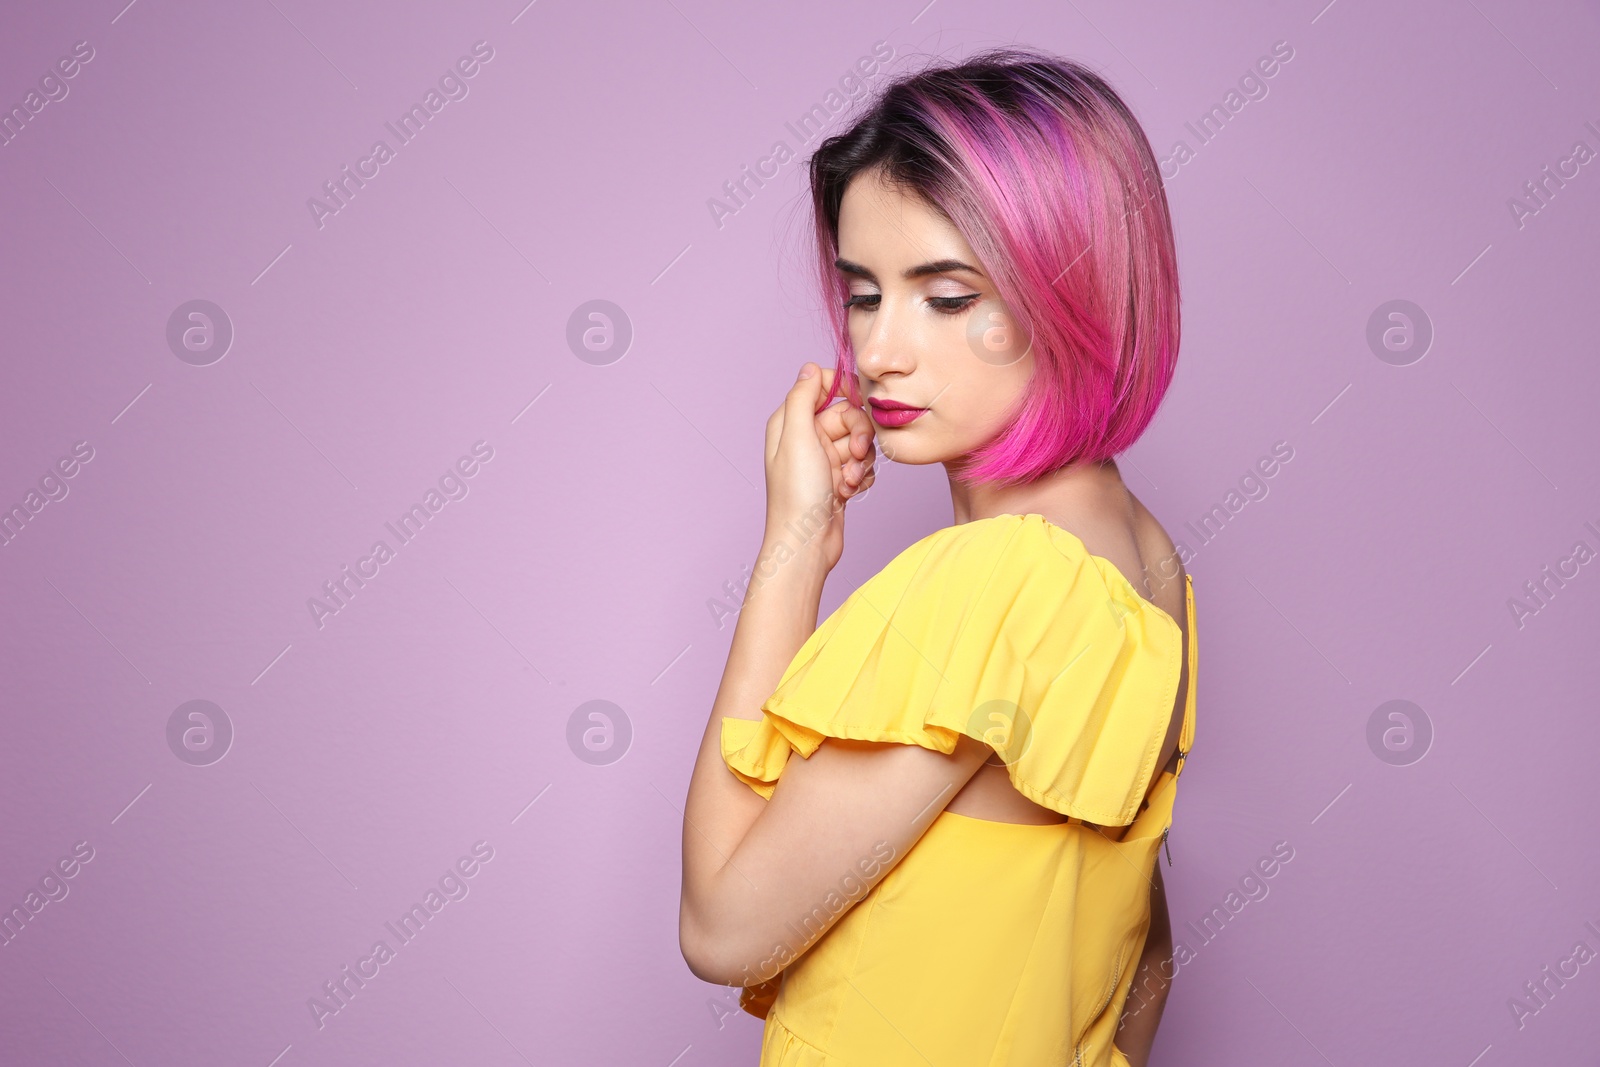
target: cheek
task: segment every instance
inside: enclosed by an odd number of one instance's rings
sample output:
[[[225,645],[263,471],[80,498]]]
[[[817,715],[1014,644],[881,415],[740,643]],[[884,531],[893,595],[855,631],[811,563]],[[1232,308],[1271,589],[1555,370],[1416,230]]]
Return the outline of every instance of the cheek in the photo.
[[[970,377],[966,390],[970,399],[966,405],[974,435],[982,441],[987,440],[1001,432],[1019,406],[1023,403],[1032,371],[1032,358],[1028,358],[1002,368],[980,364],[981,370]]]
[[[868,339],[868,335],[864,316],[857,312],[846,311],[846,332],[853,350],[857,352],[861,351]]]
[[[939,376],[938,397],[934,405],[940,417],[936,425],[939,433],[953,449],[964,451],[977,447],[992,438],[1002,428],[1014,400],[1015,391],[1008,374],[987,366],[965,353],[953,366],[946,365],[951,373]]]

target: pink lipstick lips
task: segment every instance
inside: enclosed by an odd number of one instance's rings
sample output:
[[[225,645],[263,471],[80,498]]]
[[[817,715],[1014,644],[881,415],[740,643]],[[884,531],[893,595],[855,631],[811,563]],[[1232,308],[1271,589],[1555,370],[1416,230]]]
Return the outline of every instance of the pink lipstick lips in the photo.
[[[883,427],[892,428],[905,426],[929,409],[906,404],[898,401],[876,398],[869,398],[868,403],[871,416],[876,423]]]

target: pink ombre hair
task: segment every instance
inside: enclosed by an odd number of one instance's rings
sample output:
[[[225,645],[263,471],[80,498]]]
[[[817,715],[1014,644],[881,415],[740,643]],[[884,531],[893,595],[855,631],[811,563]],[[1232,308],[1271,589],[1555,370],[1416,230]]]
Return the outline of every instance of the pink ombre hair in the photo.
[[[847,322],[848,285],[837,270],[839,208],[849,181],[873,167],[938,210],[963,234],[1011,315],[1032,340],[1036,371],[1006,429],[966,458],[959,475],[966,482],[1028,482],[1070,462],[1107,460],[1130,447],[1151,421],[1173,377],[1179,344],[1179,289],[1171,222],[1156,159],[1136,118],[1103,78],[1078,63],[1029,49],[1009,47],[985,51],[957,65],[940,65],[894,77],[848,130],[823,140],[808,162],[820,276],[838,349],[836,378],[824,406],[833,401],[843,381],[852,404],[861,404]]]

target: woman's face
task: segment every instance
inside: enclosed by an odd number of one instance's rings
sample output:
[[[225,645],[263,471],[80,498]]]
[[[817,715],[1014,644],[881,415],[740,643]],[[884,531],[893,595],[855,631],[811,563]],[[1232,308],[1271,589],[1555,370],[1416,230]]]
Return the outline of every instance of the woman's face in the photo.
[[[1028,339],[1020,335],[965,239],[949,220],[915,195],[886,185],[877,169],[858,175],[847,187],[840,208],[838,266],[849,289],[848,324],[862,394],[883,452],[893,461],[914,464],[956,461],[998,436],[1026,390],[1035,362]],[[922,410],[908,421],[879,402],[898,402]]]

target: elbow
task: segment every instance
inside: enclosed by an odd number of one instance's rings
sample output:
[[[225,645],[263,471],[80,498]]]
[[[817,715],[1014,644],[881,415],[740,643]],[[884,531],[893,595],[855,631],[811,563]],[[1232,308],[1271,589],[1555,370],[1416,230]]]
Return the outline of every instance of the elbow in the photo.
[[[748,967],[742,968],[736,965],[727,953],[719,950],[715,944],[703,942],[691,942],[680,937],[680,951],[689,970],[697,978],[706,983],[727,986],[744,986]]]
[[[774,978],[795,957],[792,948],[781,944],[769,959],[763,959],[763,954],[750,949],[750,938],[728,930],[709,930],[686,921],[680,923],[680,951],[691,973],[704,982],[720,985],[738,987],[756,984]]]
[[[690,972],[697,978],[705,982],[722,985],[733,984],[722,980],[722,970],[717,959],[708,949],[703,941],[690,939],[680,932],[680,952]]]
[[[740,978],[732,976],[738,971],[732,964],[728,948],[728,938],[696,921],[686,908],[681,914],[679,936],[680,952],[690,972],[701,981],[713,984],[733,986],[741,984]]]
[[[708,960],[684,947],[682,954],[689,971],[699,980],[712,984],[724,985],[731,984],[722,981],[710,964]]]
[[[709,887],[705,892],[685,892],[680,899],[679,930],[680,952],[691,973],[704,982],[727,986],[747,986],[770,980],[795,959],[804,946],[792,944],[789,936],[766,912],[766,901],[728,896]]]

